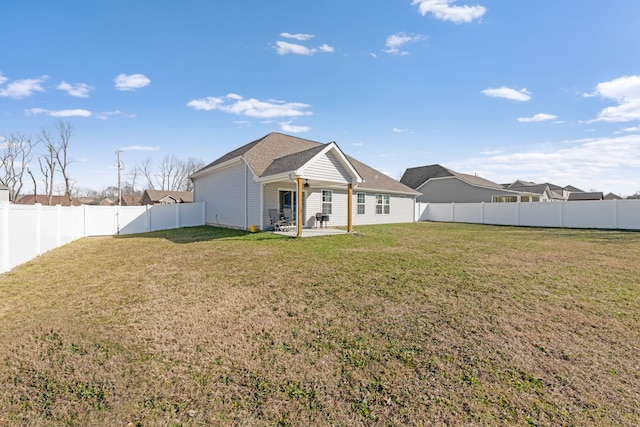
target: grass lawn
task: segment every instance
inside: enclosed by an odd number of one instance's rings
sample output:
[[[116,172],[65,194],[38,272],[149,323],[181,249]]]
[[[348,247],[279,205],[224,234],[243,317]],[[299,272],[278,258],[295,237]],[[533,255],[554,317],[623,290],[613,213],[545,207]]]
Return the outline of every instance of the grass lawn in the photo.
[[[357,227],[359,234],[297,239],[209,227],[199,227],[123,237],[85,238],[48,253],[0,276],[0,425],[284,425],[640,425],[640,233],[612,231],[540,229],[435,223],[417,223],[400,225]]]

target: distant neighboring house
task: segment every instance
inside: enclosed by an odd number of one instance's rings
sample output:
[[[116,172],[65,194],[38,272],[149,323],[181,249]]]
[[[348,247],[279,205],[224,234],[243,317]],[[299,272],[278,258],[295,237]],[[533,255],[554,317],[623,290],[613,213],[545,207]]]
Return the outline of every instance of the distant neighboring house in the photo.
[[[620,196],[610,192],[604,196],[603,200],[625,200]]]
[[[323,143],[273,132],[261,138],[229,152],[191,175],[194,186],[194,200],[206,202],[206,223],[233,228],[248,229],[252,224],[266,230],[271,224],[269,210],[283,213],[291,209],[299,234],[303,227],[313,227],[316,223],[316,214],[328,216],[328,224],[334,226],[346,226],[350,232],[352,225],[411,222],[415,220],[415,198],[420,193],[345,154],[335,142]]]
[[[27,194],[19,197],[17,201],[14,202],[17,204],[25,204],[32,205],[37,203],[44,205],[49,205],[49,201],[46,195],[38,195],[34,198],[34,194]],[[83,204],[83,201],[75,198],[70,201],[68,197],[64,196],[55,195],[51,197],[51,205],[54,206],[58,205],[67,206],[79,206]]]
[[[468,203],[491,202],[539,202],[540,194],[532,192],[507,189],[502,185],[475,175],[459,173],[438,164],[406,169],[400,182],[422,193],[416,200],[420,202],[439,203]]]
[[[189,203],[193,202],[193,192],[189,191],[178,191],[156,190],[151,190],[149,189],[144,191],[143,195],[142,195],[140,204],[145,205],[161,205],[179,203]]]
[[[9,188],[5,185],[0,183],[0,202],[9,202]]]
[[[599,200],[603,200],[603,193],[601,192],[575,192],[570,194],[567,200],[570,201],[582,201]]]
[[[515,190],[515,191],[530,192],[535,193],[540,195],[540,201],[566,201],[571,192],[581,192],[583,191],[571,186],[563,187],[554,184],[548,183],[537,184],[537,183],[518,180],[512,183],[503,185],[505,188]]]

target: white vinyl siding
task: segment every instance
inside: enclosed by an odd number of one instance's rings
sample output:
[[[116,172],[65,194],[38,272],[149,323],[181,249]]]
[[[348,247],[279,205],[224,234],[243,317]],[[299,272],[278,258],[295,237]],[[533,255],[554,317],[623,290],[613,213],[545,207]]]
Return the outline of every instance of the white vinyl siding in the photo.
[[[204,201],[206,205],[205,212],[205,222],[210,225],[217,225],[225,227],[246,228],[246,212],[247,186],[245,182],[246,166],[244,162],[239,162],[226,168],[219,170],[212,174],[199,177],[194,181],[194,201]]]
[[[334,154],[329,152],[314,160],[304,171],[305,176],[313,176],[314,179],[331,182],[344,183],[351,182],[351,177],[347,171],[338,160]]]

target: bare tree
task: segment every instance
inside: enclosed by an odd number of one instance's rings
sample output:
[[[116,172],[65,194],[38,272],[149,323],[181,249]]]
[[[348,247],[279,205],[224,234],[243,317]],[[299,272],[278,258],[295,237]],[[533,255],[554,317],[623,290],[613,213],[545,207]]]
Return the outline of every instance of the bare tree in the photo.
[[[65,195],[71,203],[72,198],[71,191],[72,189],[72,185],[70,181],[68,170],[68,165],[72,161],[68,154],[69,142],[75,130],[73,126],[69,123],[65,123],[64,121],[59,121],[56,125],[56,129],[58,138],[58,142],[54,152],[58,167],[63,176],[65,192]]]
[[[38,158],[40,169],[43,176],[43,181],[45,188],[45,194],[47,198],[48,205],[52,205],[52,200],[54,184],[54,177],[56,168],[56,164],[54,151],[54,147],[50,144],[46,143],[47,154],[42,156]],[[46,131],[42,130],[43,134],[46,134]]]
[[[4,139],[4,143],[0,144],[0,182],[10,188],[9,189],[10,200],[15,202],[18,199],[23,186],[23,179],[29,163],[32,158],[31,154],[34,147],[37,143],[33,142],[30,136],[19,134],[12,134]]]
[[[190,158],[186,161],[180,160],[174,155],[164,157],[158,167],[154,167],[150,158],[146,159],[139,165],[135,168],[136,174],[140,174],[146,179],[148,188],[153,189],[172,191],[192,191],[192,184],[189,178],[190,175],[204,166],[204,162],[198,159]]]
[[[37,203],[37,181],[35,177],[30,168],[27,168],[27,173],[30,175],[33,182],[33,188],[34,200],[34,204]]]

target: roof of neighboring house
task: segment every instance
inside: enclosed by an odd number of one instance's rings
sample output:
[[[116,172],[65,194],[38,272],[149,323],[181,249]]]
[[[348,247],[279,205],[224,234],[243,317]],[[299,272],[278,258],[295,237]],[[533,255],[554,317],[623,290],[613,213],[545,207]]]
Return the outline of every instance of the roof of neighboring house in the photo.
[[[563,188],[571,192],[584,192],[584,191],[573,186],[569,185]]]
[[[450,169],[445,168],[438,164],[434,164],[420,167],[407,168],[400,181],[411,188],[417,189],[431,179],[449,177],[455,177],[471,185],[506,190],[502,185],[475,175],[465,174],[456,172]]]
[[[610,192],[611,193],[606,194],[603,199],[606,200],[622,200],[624,199],[620,196]]]
[[[325,144],[276,132],[272,132],[265,136],[228,153],[207,165],[195,173],[193,177],[206,170],[233,160],[243,158],[257,177],[264,177],[286,173],[297,169],[305,164],[329,145],[336,142]],[[408,194],[418,194],[416,191],[361,162],[349,156],[344,156],[364,181],[358,184],[358,189],[369,190],[376,190]]]
[[[603,193],[601,192],[575,192],[569,194],[568,201],[574,201],[595,200],[603,200]]]
[[[193,202],[193,191],[178,191],[158,190],[146,189],[141,199],[145,199],[145,193],[149,199],[152,203],[159,202],[166,197],[170,197],[177,201],[186,202]]]
[[[46,195],[39,195],[34,199],[34,194],[28,194],[19,197],[15,202],[17,204],[33,204],[38,203],[44,205],[49,205],[48,199]],[[58,205],[67,206],[71,205],[75,206],[79,206],[83,204],[81,200],[77,199],[71,199],[71,204],[67,196],[55,195],[51,197],[51,205],[53,206]]]
[[[4,184],[0,183],[0,190],[9,190],[9,187]]]

